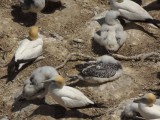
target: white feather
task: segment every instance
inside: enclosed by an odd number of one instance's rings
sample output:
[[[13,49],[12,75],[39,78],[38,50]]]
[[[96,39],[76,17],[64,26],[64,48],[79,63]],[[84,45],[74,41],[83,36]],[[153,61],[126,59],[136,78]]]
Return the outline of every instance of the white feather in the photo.
[[[68,108],[83,107],[90,104],[94,104],[94,102],[93,102],[88,98],[80,91],[74,88],[68,86],[64,86],[61,88],[55,88],[53,84],[52,83],[49,87],[49,90],[51,95],[55,101],[67,109]]]

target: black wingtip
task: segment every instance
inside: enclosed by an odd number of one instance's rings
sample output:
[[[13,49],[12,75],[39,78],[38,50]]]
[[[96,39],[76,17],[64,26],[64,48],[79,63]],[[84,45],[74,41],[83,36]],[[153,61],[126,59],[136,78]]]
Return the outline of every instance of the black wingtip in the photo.
[[[96,103],[91,105],[94,107],[97,108],[109,108],[103,104],[105,103]]]
[[[82,107],[71,108],[73,109],[71,110],[79,109],[92,108],[109,108],[106,106],[104,106],[104,103],[93,103],[95,104],[90,104],[86,106]]]
[[[160,29],[160,26],[157,24],[160,24],[160,20],[152,19],[146,19],[146,22],[149,23],[153,24],[154,25],[158,28]]]
[[[15,75],[18,68],[18,64],[15,62],[15,58],[13,56],[13,58],[8,65],[7,71],[8,75],[8,77],[6,83],[8,83],[8,82],[13,80]]]

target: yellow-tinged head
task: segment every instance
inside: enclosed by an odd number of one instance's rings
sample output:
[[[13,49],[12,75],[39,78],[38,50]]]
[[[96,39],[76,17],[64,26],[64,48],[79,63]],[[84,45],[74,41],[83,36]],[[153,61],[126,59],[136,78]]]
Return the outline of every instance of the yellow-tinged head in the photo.
[[[32,40],[36,40],[38,37],[38,32],[39,30],[37,26],[32,26],[29,30],[29,38]]]
[[[61,86],[63,86],[65,83],[65,79],[61,76],[59,75],[58,74],[55,78],[56,83],[60,85]]]
[[[52,82],[56,84],[61,87],[65,85],[65,80],[62,76],[58,75],[56,76],[55,76],[52,78],[44,81],[41,83],[47,83]]]
[[[149,107],[153,106],[153,105],[156,101],[156,96],[154,94],[150,93],[147,94],[143,97],[147,100],[148,106],[151,106]]]

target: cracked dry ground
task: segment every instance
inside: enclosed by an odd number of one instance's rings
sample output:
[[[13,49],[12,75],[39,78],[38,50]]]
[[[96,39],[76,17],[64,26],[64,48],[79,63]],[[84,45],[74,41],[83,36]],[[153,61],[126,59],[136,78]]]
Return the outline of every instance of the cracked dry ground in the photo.
[[[69,61],[66,66],[58,71],[67,79],[67,84],[80,90],[92,100],[99,103],[103,103],[107,108],[92,108],[82,109],[75,111],[68,111],[64,116],[63,113],[62,108],[56,105],[50,96],[47,96],[46,101],[49,105],[42,105],[37,103],[22,102],[14,103],[15,96],[20,93],[23,87],[23,83],[33,70],[38,67],[47,65],[55,67],[64,61],[68,53],[73,52],[77,52],[84,53],[91,56],[98,56],[106,54],[106,51],[93,43],[92,38],[93,33],[101,27],[96,22],[91,20],[94,15],[109,9],[109,7],[104,0],[61,0],[65,4],[66,8],[59,10],[58,9],[49,14],[43,13],[38,13],[36,22],[35,15],[33,18],[27,17],[21,17],[20,8],[16,6],[19,3],[15,0],[1,0],[0,7],[0,47],[4,49],[11,50],[3,57],[3,53],[0,53],[1,64],[9,63],[21,39],[27,35],[28,27],[35,23],[36,25],[41,27],[42,34],[48,38],[44,40],[44,53],[45,59],[31,65],[17,75],[13,82],[5,84],[6,80],[5,78],[0,81],[0,117],[7,115],[12,120],[24,120],[22,119],[31,120],[51,120],[58,119],[75,120],[77,119],[116,120],[120,119],[117,111],[119,110],[119,104],[131,98],[136,97],[140,94],[145,93],[149,91],[158,92],[159,88],[157,74],[160,70],[160,62],[156,61],[146,61],[142,62],[128,61],[121,61],[124,68],[124,72],[123,76],[115,81],[100,85],[101,86],[88,86],[84,83],[78,82],[73,83],[65,76],[65,72],[72,74],[76,73],[74,66],[82,61]],[[159,39],[155,39],[151,34],[147,34],[145,30],[159,37],[160,35],[159,30],[153,28],[146,24],[139,24],[139,25],[129,23],[125,28],[128,35],[126,43],[121,48],[118,52],[118,54],[129,55],[135,55],[137,54],[155,51],[160,48]],[[155,18],[160,20],[160,12],[157,10],[150,10],[149,13]],[[55,33],[57,33],[64,38],[61,40],[55,39],[49,35]],[[0,76],[5,76],[7,73],[7,68],[0,68]],[[154,0],[145,0],[144,6],[150,4]],[[74,42],[73,39],[81,39],[84,41],[80,43]],[[14,104],[14,108],[11,106]]]

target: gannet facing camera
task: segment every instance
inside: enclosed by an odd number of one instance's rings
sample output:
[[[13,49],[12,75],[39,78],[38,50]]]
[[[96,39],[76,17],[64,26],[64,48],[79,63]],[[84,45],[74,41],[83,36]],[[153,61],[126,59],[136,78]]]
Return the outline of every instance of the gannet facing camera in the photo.
[[[15,54],[8,66],[8,78],[13,77],[14,73],[19,71],[22,67],[23,66],[26,64],[31,63],[36,60],[42,55],[43,45],[43,40],[41,35],[40,35],[38,31],[38,27],[36,26],[32,26],[29,31],[29,37],[21,41],[19,46],[15,53]]]
[[[100,35],[99,36],[96,32],[94,35],[94,40],[102,46],[103,46],[107,49],[105,50],[116,52],[123,44],[126,40],[127,36],[126,32],[124,31],[123,26],[122,26],[117,18],[120,14],[120,12],[112,10],[108,11],[110,12],[107,12],[105,19],[105,24],[103,24],[100,31]]]
[[[18,0],[20,1],[20,5],[23,12],[26,13],[31,12],[36,13],[41,11],[45,6],[45,0]]]
[[[22,97],[26,99],[26,100],[30,100],[38,98],[44,98],[45,96],[48,92],[48,84],[41,83],[44,81],[48,79],[52,78],[52,76],[59,75],[57,71],[52,67],[48,66],[43,66],[45,67],[40,67],[33,71],[33,72],[30,77],[30,78],[27,79],[24,84],[23,92]]]
[[[150,93],[149,93],[145,95],[141,98],[136,100],[137,103],[138,101],[138,110],[141,116],[147,120],[156,119],[160,119],[160,107],[159,105],[155,105],[156,100],[156,96],[154,94]]]
[[[160,22],[157,20],[153,19],[151,15],[144,9],[138,4],[133,1],[129,0],[109,0],[111,7],[111,9],[116,10],[120,12],[120,16],[128,20],[138,22],[143,22],[150,23],[154,25],[159,28],[160,28],[160,26],[156,25]]]
[[[102,83],[115,80],[115,79],[119,78],[122,74],[123,70],[122,71],[122,66],[120,62],[116,60],[112,57],[107,55],[105,55],[100,57],[95,61],[90,61],[84,64],[82,64],[78,65],[78,68],[77,68],[80,73],[79,72],[78,76],[68,76],[72,78],[77,77],[89,83]]]
[[[93,102],[88,98],[80,91],[77,89],[67,86],[65,86],[65,81],[63,77],[59,75],[55,75],[57,76],[53,76],[51,79],[47,80],[46,80],[42,83],[50,83],[48,90],[53,99],[59,104],[68,110],[70,108],[75,108],[84,107],[91,104],[94,104],[94,102]]]

